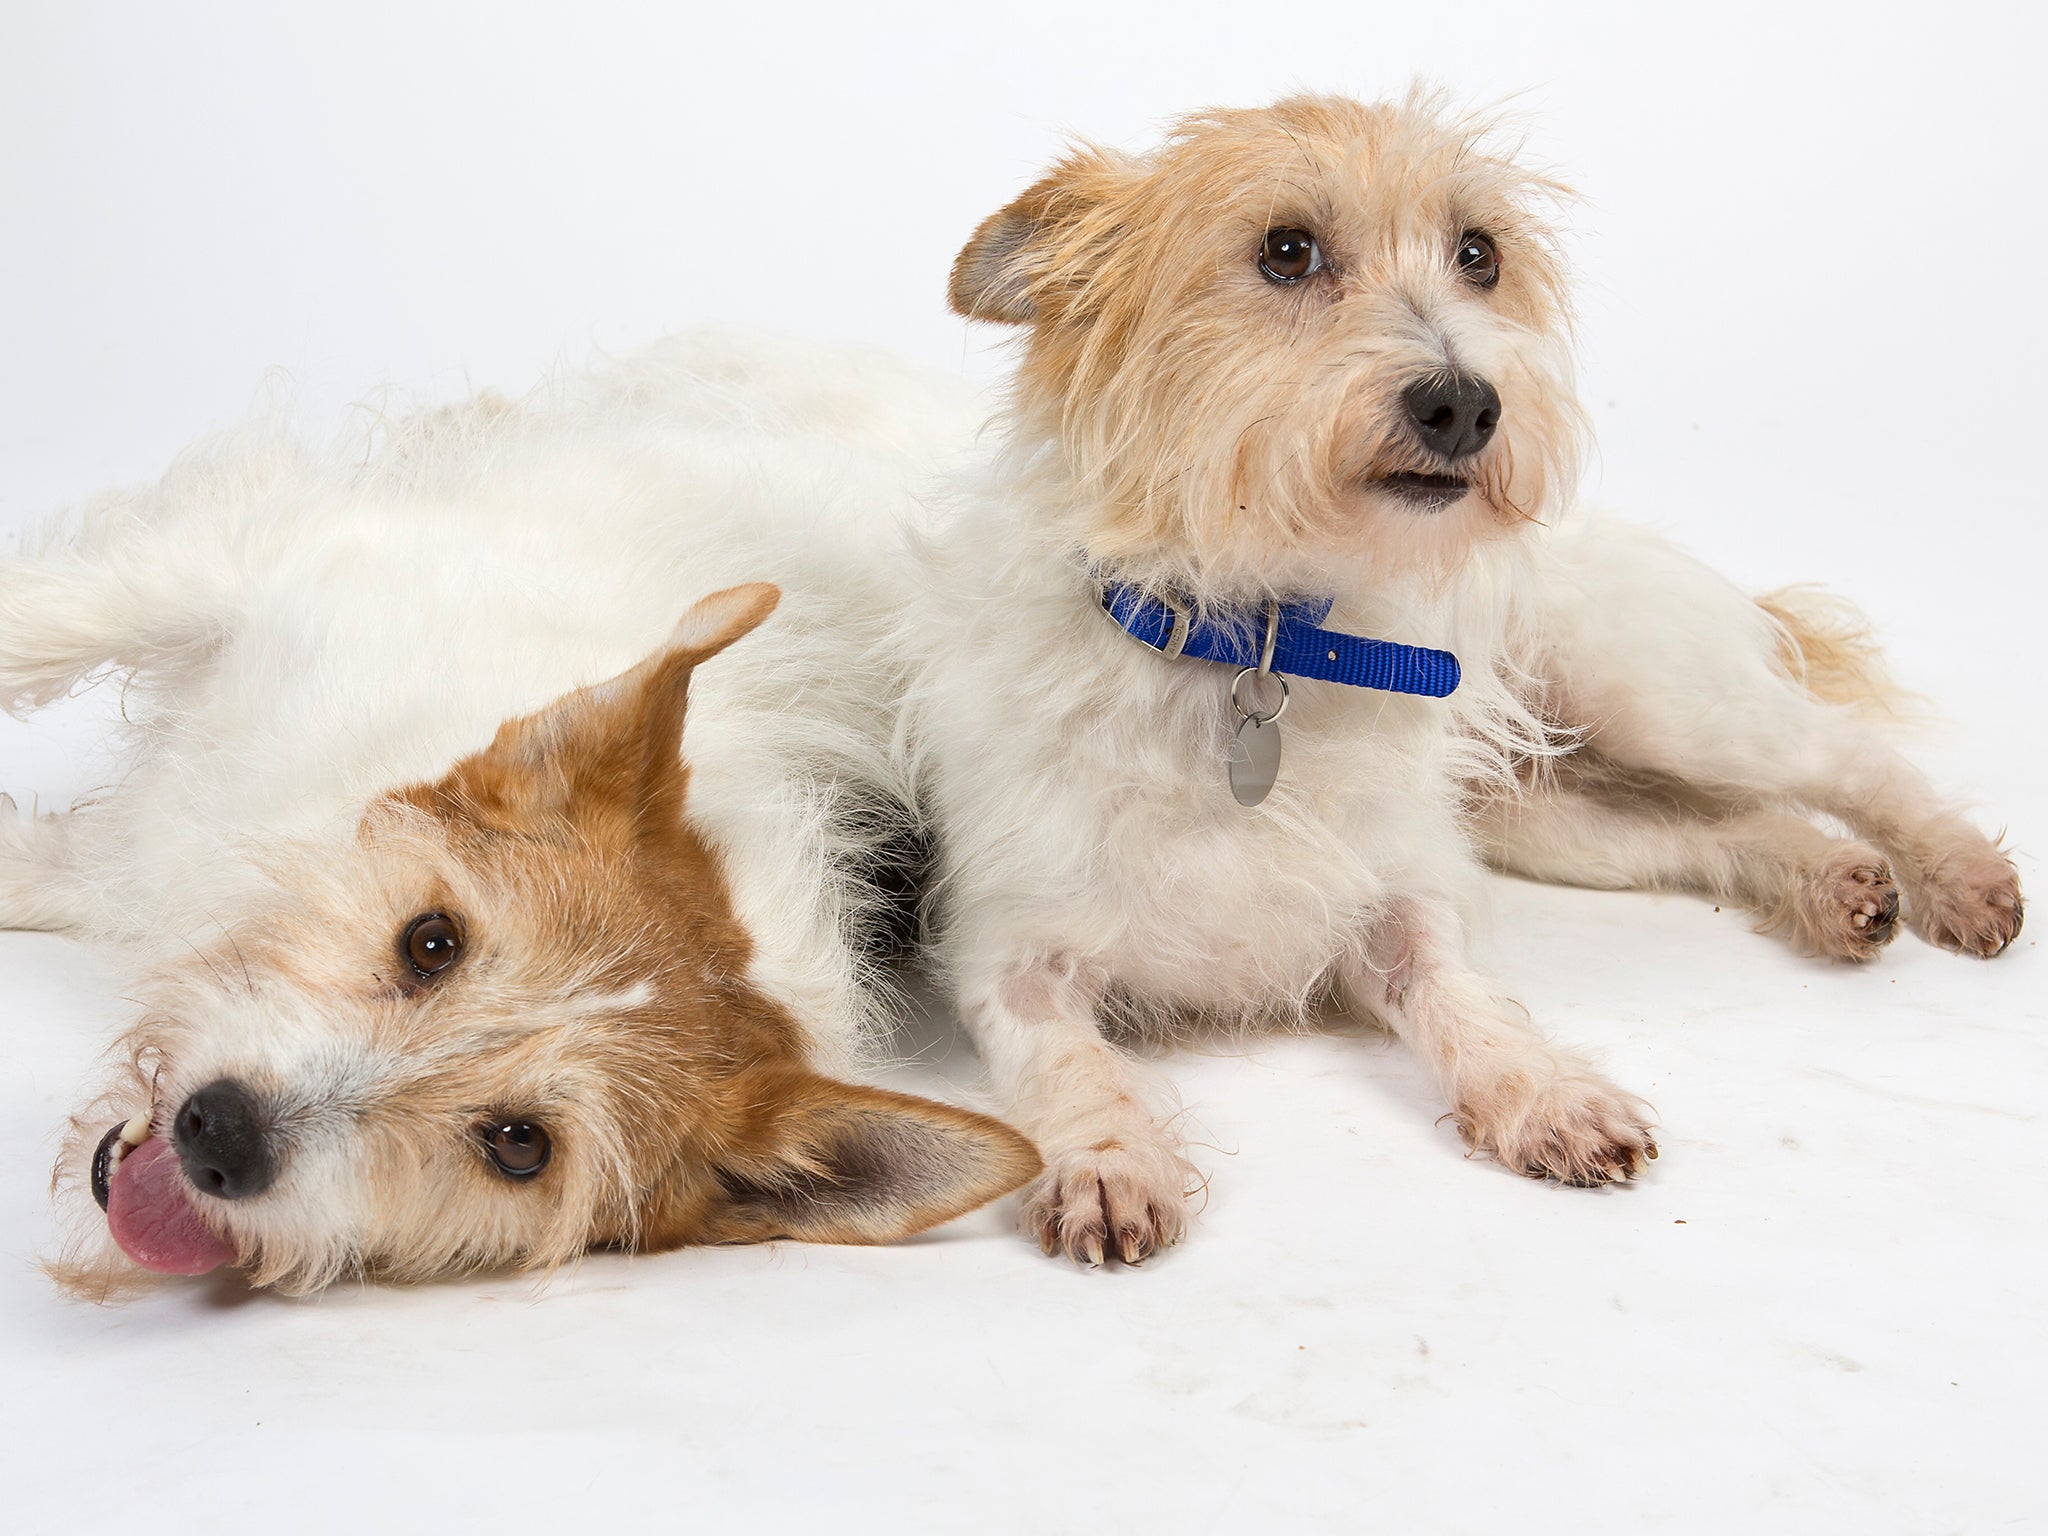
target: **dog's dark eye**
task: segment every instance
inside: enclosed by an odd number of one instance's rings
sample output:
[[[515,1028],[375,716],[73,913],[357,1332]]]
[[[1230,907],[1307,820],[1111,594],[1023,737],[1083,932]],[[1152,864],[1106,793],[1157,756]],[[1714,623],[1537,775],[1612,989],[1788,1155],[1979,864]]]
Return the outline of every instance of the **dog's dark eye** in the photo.
[[[1261,273],[1272,282],[1292,284],[1322,269],[1323,259],[1317,239],[1308,231],[1296,228],[1277,228],[1266,232],[1258,263]]]
[[[423,979],[434,977],[447,969],[460,955],[463,941],[460,930],[452,918],[444,914],[433,913],[416,917],[403,932],[400,947],[404,958],[418,976]]]
[[[1465,280],[1483,288],[1492,288],[1499,280],[1500,261],[1497,246],[1489,236],[1475,232],[1469,232],[1461,237],[1456,255],[1456,263],[1460,274]]]
[[[551,1141],[544,1128],[532,1121],[512,1119],[492,1119],[479,1126],[479,1135],[489,1156],[499,1172],[510,1178],[523,1179],[536,1175],[548,1164],[551,1154]]]

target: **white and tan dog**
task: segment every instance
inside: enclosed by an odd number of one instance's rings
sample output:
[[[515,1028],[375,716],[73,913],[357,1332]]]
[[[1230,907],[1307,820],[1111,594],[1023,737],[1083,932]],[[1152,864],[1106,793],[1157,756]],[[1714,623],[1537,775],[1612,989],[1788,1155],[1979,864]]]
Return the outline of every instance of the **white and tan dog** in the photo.
[[[1655,1153],[1646,1106],[1544,1036],[1463,961],[1463,926],[1483,860],[1555,881],[1697,890],[1749,906],[1815,952],[1861,960],[1890,938],[1900,907],[1928,938],[1981,955],[2009,944],[2022,916],[2013,867],[1847,706],[1879,685],[1853,634],[1809,606],[1756,603],[1648,534],[1569,520],[1583,426],[1570,381],[1565,284],[1541,210],[1560,193],[1426,98],[1377,107],[1318,97],[1189,119],[1151,156],[1079,150],[975,233],[952,274],[956,308],[1024,331],[1002,438],[983,445],[961,388],[865,354],[688,339],[516,409],[486,400],[412,424],[347,474],[261,442],[217,449],[0,570],[0,701],[32,707],[101,667],[132,670],[143,722],[136,773],[101,806],[4,831],[0,918],[119,937],[144,971],[134,1070],[82,1122],[64,1168],[84,1184],[95,1134],[141,1109],[145,1152],[211,1082],[240,1074],[262,1090],[226,1115],[279,1135],[274,1181],[245,1199],[164,1183],[256,1277],[303,1287],[352,1269],[407,1275],[498,1260],[550,1263],[586,1245],[760,1235],[889,1236],[989,1197],[1038,1167],[1023,1142],[974,1117],[830,1083],[874,1032],[880,997],[854,940],[907,809],[933,847],[928,949],[1018,1124],[1046,1154],[1024,1221],[1048,1251],[1133,1262],[1182,1234],[1188,1171],[1149,1074],[1103,1033],[1190,1017],[1299,1024],[1333,1001],[1383,1019],[1434,1067],[1468,1140],[1519,1171],[1583,1184],[1630,1177]],[[685,593],[763,578],[787,592],[777,616],[697,676],[685,744],[693,850],[642,876],[634,829],[682,788],[625,789],[618,742],[665,761],[658,687],[754,619],[755,599],[728,595],[660,650]],[[523,1184],[493,1153],[552,1169],[554,1183]],[[101,1244],[73,1262],[85,1284],[112,1274]],[[1826,836],[1805,813],[1837,816],[1868,842]],[[547,702],[655,652],[621,681]]]
[[[1552,534],[1571,511],[1583,424],[1570,373],[1567,285],[1543,211],[1562,191],[1494,145],[1487,129],[1422,96],[1381,106],[1320,97],[1188,118],[1146,156],[1080,148],[981,227],[954,264],[950,297],[962,315],[1023,328],[1001,452],[921,550],[928,590],[906,616],[918,672],[904,722],[918,793],[937,835],[935,950],[998,1086],[1049,1164],[1026,1202],[1027,1225],[1050,1252],[1134,1260],[1181,1235],[1186,1168],[1150,1081],[1103,1036],[1104,1021],[1303,1020],[1332,998],[1382,1019],[1434,1069],[1466,1139],[1511,1168],[1578,1184],[1627,1179],[1656,1153],[1647,1106],[1545,1036],[1464,961],[1465,912],[1485,854],[1502,867],[1561,882],[1697,890],[1750,907],[1820,954],[1863,959],[1889,938],[1898,910],[1936,943],[1987,956],[2009,944],[2022,918],[2013,866],[1841,701],[1874,684],[1854,637],[1792,604],[1759,605],[1655,538],[1613,527]],[[1323,680],[1351,663],[1434,693],[1453,677],[1463,678],[1446,699]],[[1836,816],[1866,842],[1833,839],[1804,816]]]
[[[513,408],[487,398],[406,424],[353,455],[313,456],[262,430],[194,451],[152,490],[105,499],[0,567],[0,704],[26,712],[109,668],[123,674],[132,763],[115,789],[68,815],[28,818],[0,800],[0,924],[67,929],[112,946],[139,1009],[108,1092],[76,1117],[57,1177],[75,1228],[58,1276],[97,1296],[148,1270],[193,1273],[238,1263],[252,1282],[303,1291],[351,1273],[404,1280],[488,1265],[553,1266],[593,1246],[645,1249],[773,1236],[877,1242],[923,1228],[1018,1185],[1040,1163],[1008,1126],[958,1109],[841,1081],[874,1047],[878,998],[858,943],[895,830],[880,633],[908,599],[902,563],[854,562],[845,544],[867,518],[904,518],[902,458],[888,437],[953,408],[918,385],[889,390],[893,422],[876,426],[868,378],[899,373],[869,359],[684,345]]]

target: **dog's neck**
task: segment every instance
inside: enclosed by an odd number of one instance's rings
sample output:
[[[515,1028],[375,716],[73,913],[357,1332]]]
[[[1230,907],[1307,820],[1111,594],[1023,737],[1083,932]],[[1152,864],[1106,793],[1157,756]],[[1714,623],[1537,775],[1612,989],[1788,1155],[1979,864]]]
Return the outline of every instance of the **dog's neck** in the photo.
[[[1097,579],[1096,594],[1103,611],[1134,641],[1170,659],[1182,658],[1339,683],[1347,686],[1441,698],[1455,691],[1461,678],[1458,659],[1450,652],[1364,637],[1321,627],[1334,603],[1330,597],[1289,600],[1270,598],[1251,606],[1196,605],[1171,594],[1112,579]]]

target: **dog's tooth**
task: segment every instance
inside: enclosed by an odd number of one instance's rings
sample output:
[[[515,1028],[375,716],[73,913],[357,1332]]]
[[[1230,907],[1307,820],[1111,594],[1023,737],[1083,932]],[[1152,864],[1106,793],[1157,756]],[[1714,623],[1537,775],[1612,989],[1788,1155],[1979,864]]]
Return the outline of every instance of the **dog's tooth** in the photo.
[[[122,1128],[120,1139],[123,1145],[131,1148],[142,1144],[150,1135],[150,1114],[146,1111],[138,1111]]]

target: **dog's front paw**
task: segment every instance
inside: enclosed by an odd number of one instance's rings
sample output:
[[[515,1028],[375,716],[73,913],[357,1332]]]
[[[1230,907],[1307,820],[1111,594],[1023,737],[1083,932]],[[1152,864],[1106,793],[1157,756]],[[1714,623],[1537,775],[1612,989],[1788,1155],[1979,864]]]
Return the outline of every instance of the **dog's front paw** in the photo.
[[[1863,843],[1844,843],[1815,869],[1805,890],[1799,895],[1797,919],[1809,948],[1818,955],[1859,962],[1873,958],[1895,935],[1901,900],[1890,865],[1878,851]]]
[[[1507,1074],[1462,1100],[1457,1111],[1460,1132],[1475,1150],[1484,1150],[1505,1165],[1527,1175],[1584,1187],[1631,1180],[1658,1156],[1646,1103],[1588,1071],[1574,1070],[1537,1082],[1518,1074]]]
[[[1148,1127],[1142,1133],[1122,1132],[1081,1148],[1059,1152],[1046,1147],[1046,1168],[1025,1192],[1019,1225],[1050,1255],[1061,1253],[1092,1268],[1111,1258],[1136,1265],[1157,1249],[1177,1243],[1184,1233],[1192,1169],[1166,1134]]]
[[[2023,926],[2024,906],[2016,869],[2002,853],[1988,844],[1982,848],[1950,856],[1931,867],[1909,906],[1909,919],[1925,939],[1950,950],[1988,958],[2000,954],[2014,941]]]

